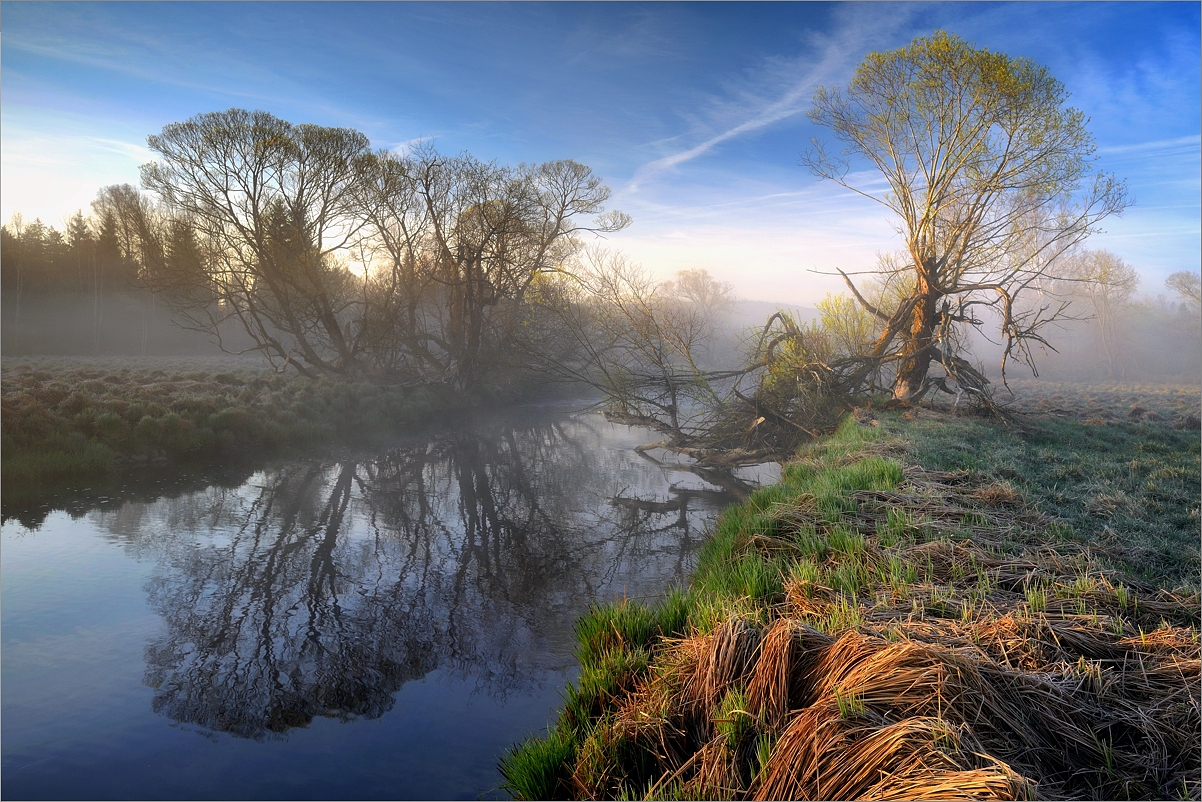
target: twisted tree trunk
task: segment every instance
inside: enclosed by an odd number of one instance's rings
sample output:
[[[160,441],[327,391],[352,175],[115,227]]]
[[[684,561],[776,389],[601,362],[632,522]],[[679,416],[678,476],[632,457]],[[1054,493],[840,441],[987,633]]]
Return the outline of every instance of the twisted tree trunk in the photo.
[[[939,322],[938,302],[940,295],[928,282],[925,277],[920,277],[917,298],[914,304],[908,329],[903,332],[903,343],[900,353],[901,357],[898,367],[893,389],[894,399],[911,402],[919,400],[928,389],[927,376],[932,358],[936,355],[937,347],[935,335]]]

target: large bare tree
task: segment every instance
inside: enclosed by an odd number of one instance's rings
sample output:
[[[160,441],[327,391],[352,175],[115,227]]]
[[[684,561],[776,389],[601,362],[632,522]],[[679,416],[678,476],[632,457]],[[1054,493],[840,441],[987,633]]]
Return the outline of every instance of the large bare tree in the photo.
[[[630,221],[624,214],[603,210],[610,191],[590,169],[572,160],[508,167],[462,155],[448,158],[427,144],[407,156],[371,151],[367,137],[350,129],[291,124],[265,113],[233,109],[170,125],[147,141],[160,158],[142,168],[143,185],[160,198],[159,284],[193,327],[219,336],[227,321],[239,321],[261,352],[277,364],[292,364],[305,374],[419,383],[444,382],[465,390],[510,375],[520,340],[529,339],[536,307],[526,302],[526,293],[540,275],[556,272],[579,246],[581,233],[619,230]],[[138,199],[119,196],[132,209]]]
[[[428,145],[404,157],[386,153],[376,154],[366,213],[373,235],[376,261],[387,287],[382,297],[390,298],[394,307],[386,321],[424,375],[466,387],[476,384],[485,368],[528,351],[530,334],[540,329],[528,317],[538,311],[527,300],[528,291],[543,276],[559,272],[580,246],[581,234],[618,231],[629,223],[627,215],[603,208],[611,192],[587,166],[568,160],[510,167],[480,161],[470,156],[447,157]]]
[[[1066,106],[1068,92],[1047,70],[1031,61],[973,47],[959,37],[940,31],[898,50],[868,54],[846,90],[818,88],[810,116],[844,146],[832,153],[818,139],[803,158],[813,172],[884,206],[893,214],[905,248],[904,270],[910,289],[895,306],[881,308],[871,303],[844,272],[844,279],[858,300],[882,324],[879,336],[848,377],[853,384],[876,370],[888,374],[895,398],[912,401],[953,381],[968,391],[983,391],[985,380],[954,347],[954,330],[964,326],[984,326],[987,318],[999,319],[1004,348],[1002,372],[1011,358],[1032,364],[1031,345],[1045,345],[1046,325],[1066,310],[1064,304],[1041,294],[1056,273],[1063,254],[1090,234],[1106,216],[1121,212],[1128,203],[1124,183],[1094,170],[1094,144],[1081,111]],[[887,189],[875,190],[853,168],[865,161],[884,177]],[[929,375],[932,363],[943,366],[943,375]],[[986,306],[996,314],[980,315]]]
[[[207,249],[207,282],[190,287],[195,293],[186,294],[174,275],[168,277],[193,325],[208,332],[219,332],[224,321],[238,319],[269,359],[295,365],[302,373],[353,376],[362,371],[362,326],[354,307],[360,304],[360,287],[337,258],[355,241],[364,225],[359,212],[362,164],[370,154],[368,138],[350,129],[291,124],[264,112],[235,109],[201,115],[167,126],[147,142],[160,158],[142,167],[142,184],[159,197],[170,214],[192,225]]]
[[[1132,266],[1111,252],[1104,250],[1086,250],[1073,254],[1067,261],[1067,274],[1071,280],[1067,282],[1066,295],[1074,295],[1083,300],[1089,309],[1096,324],[1101,353],[1108,377],[1112,379],[1126,379],[1129,334],[1124,329],[1131,302],[1139,283],[1139,275]]]
[[[680,271],[672,281],[660,281],[619,253],[593,246],[577,256],[568,277],[559,283],[555,301],[564,337],[576,344],[572,357],[550,367],[561,376],[589,386],[601,394],[607,414],[613,419],[648,426],[668,436],[664,443],[685,453],[708,442],[710,429],[723,408],[734,381],[748,370],[722,364],[722,355],[713,353],[723,314],[733,302],[733,288],[701,270]]]
[[[1183,303],[1195,311],[1202,303],[1202,275],[1197,271],[1177,271],[1168,276],[1165,283],[1167,288],[1173,291]]]

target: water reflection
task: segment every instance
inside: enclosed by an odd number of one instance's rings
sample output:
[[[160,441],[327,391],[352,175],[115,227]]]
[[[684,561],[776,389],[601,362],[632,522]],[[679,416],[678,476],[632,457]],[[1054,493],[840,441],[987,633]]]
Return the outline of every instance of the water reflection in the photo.
[[[501,698],[528,690],[570,663],[572,621],[591,600],[622,594],[634,597],[654,595],[685,578],[713,511],[731,499],[730,492],[711,486],[672,489],[664,471],[628,449],[639,437],[592,417],[545,417],[532,421],[500,420],[394,447],[382,455],[296,463],[257,473],[238,488],[212,486],[200,492],[89,514],[115,539],[157,564],[146,590],[165,627],[146,649],[145,683],[154,689],[153,709],[170,719],[250,738],[271,738],[322,716],[345,719],[378,717],[391,708],[399,687],[436,669],[473,681],[478,692]]]

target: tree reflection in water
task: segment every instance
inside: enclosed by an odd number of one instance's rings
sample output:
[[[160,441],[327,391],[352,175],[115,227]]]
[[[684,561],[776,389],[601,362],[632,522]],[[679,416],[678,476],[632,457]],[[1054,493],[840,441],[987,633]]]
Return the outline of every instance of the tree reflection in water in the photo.
[[[604,597],[656,595],[685,577],[712,512],[730,498],[719,491],[670,491],[664,472],[623,447],[631,437],[591,416],[518,424],[499,422],[398,447],[372,459],[300,463],[256,474],[240,489],[219,489],[94,515],[133,548],[155,553],[158,565],[147,589],[165,624],[165,632],[148,646],[145,682],[155,690],[154,710],[175,720],[251,738],[269,737],[323,716],[345,719],[379,716],[390,709],[400,686],[435,669],[474,681],[479,691],[501,698],[528,690],[571,664],[572,621],[590,602]]]

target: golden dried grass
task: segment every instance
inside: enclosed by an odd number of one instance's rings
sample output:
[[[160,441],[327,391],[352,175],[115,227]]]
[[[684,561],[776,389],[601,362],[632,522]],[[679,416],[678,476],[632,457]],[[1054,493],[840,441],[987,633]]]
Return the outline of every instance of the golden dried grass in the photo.
[[[853,719],[844,718],[835,704],[815,705],[795,717],[784,732],[751,795],[752,799],[1014,799],[1026,795],[1029,783],[1002,764],[977,758],[972,747],[962,749],[962,732],[935,718],[913,718],[894,722],[874,713],[866,713]]]
[[[1186,781],[1196,772],[1201,666],[1197,638],[1186,628],[1165,627],[1140,636],[1116,637],[1080,622],[1022,618],[1013,613],[968,624],[894,621],[893,640],[849,630],[835,639],[794,619],[778,616],[764,632],[745,619],[731,618],[708,635],[676,643],[677,669],[651,677],[629,696],[617,719],[634,728],[657,755],[660,789],[676,782],[684,795],[711,798],[759,798],[962,799],[1077,796],[1107,799],[1114,795],[1155,796]],[[744,750],[734,751],[707,721],[726,690],[745,684],[750,713],[764,734],[777,737],[768,762],[761,770]],[[1051,663],[1039,648],[1023,647],[1041,630],[1060,639]],[[613,778],[588,764],[590,773],[612,783]],[[662,712],[657,716],[637,715],[651,707]],[[1089,659],[1078,650],[1110,656]]]
[[[751,711],[774,729],[781,728],[788,714],[790,682],[793,666],[799,657],[800,643],[797,638],[798,623],[790,619],[780,618],[769,629],[761,641],[759,658],[748,686],[748,700]]]
[[[633,738],[655,757],[654,775],[637,790],[690,798],[821,799],[1153,798],[1199,793],[1202,773],[1202,657],[1199,646],[1199,594],[1161,591],[1097,568],[1090,553],[1033,546],[1003,556],[997,546],[999,536],[1037,544],[1044,521],[998,484],[982,489],[970,474],[906,470],[907,483],[896,491],[856,492],[855,506],[839,523],[862,537],[862,549],[828,548],[818,553],[793,536],[807,532],[832,535],[811,496],[771,509],[780,524],[775,534],[748,537],[740,547],[778,559],[795,548],[813,562],[785,570],[784,598],[767,610],[767,625],[734,615],[711,632],[665,644],[656,670],[618,702],[608,738]],[[578,795],[629,793],[637,786],[621,786],[620,772],[593,769],[586,771],[601,783],[577,788]],[[885,545],[875,534],[904,520],[926,531]],[[746,728],[731,738],[727,711],[734,695],[746,700]],[[848,564],[871,578],[854,590],[846,582]],[[582,757],[602,754],[600,739]],[[963,536],[980,531],[983,543]]]
[[[749,672],[759,646],[760,629],[743,618],[735,617],[725,621],[708,636],[696,639],[685,648],[699,658],[683,676],[682,697],[686,706],[695,709],[708,709],[716,705],[724,692],[734,683],[744,681]]]

